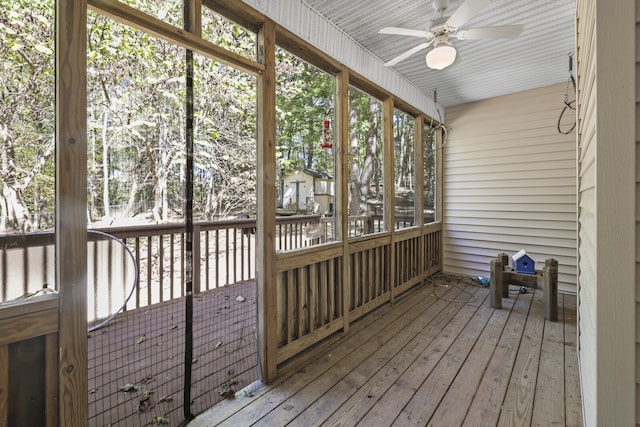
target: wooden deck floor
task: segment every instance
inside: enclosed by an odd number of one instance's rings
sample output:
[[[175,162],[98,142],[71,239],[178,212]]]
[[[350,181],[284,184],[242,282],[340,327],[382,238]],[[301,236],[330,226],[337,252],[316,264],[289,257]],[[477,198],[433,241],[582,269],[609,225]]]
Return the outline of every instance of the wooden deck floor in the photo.
[[[183,408],[183,394],[185,374],[185,301],[182,297],[171,301],[122,313],[102,328],[91,333],[88,341],[89,351],[88,357],[89,391],[88,426],[139,426],[157,424],[160,416],[172,425],[179,425],[184,421]],[[218,391],[227,386],[236,390],[255,382],[258,377],[257,362],[255,282],[248,280],[193,296],[193,344],[191,402],[190,407],[193,413],[201,412],[223,399]],[[122,391],[128,385],[129,392]]]
[[[559,322],[543,321],[542,292],[519,294],[517,287],[510,287],[511,297],[503,301],[503,309],[495,310],[489,307],[488,289],[470,285],[469,280],[453,276],[442,276],[401,297],[393,307],[385,306],[353,325],[351,333],[317,354],[305,364],[301,364],[271,385],[252,386],[252,393],[239,393],[235,399],[223,401],[192,421],[190,427],[213,426],[283,426],[341,425],[346,426],[428,425],[437,426],[545,426],[554,425],[581,426],[582,418],[576,348],[576,297],[559,294]]]

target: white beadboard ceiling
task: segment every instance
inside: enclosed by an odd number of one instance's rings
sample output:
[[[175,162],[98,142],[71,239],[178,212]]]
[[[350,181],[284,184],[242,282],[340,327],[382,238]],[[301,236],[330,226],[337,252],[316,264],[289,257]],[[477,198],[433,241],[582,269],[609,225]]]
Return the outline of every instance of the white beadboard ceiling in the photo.
[[[500,25],[524,24],[524,31],[516,40],[451,40],[458,51],[458,60],[450,67],[440,71],[428,69],[425,63],[427,49],[395,65],[393,69],[404,77],[424,94],[431,96],[437,88],[437,101],[444,106],[450,106],[563,82],[568,79],[568,55],[575,50],[574,34],[575,0],[494,0],[487,8],[464,25],[462,29]],[[422,30],[429,29],[431,21],[439,16],[430,0],[301,0],[310,8],[325,18],[375,57],[384,62],[423,42],[422,38],[378,34],[379,29],[390,26]],[[451,0],[445,15],[449,15],[462,4],[464,0]],[[296,2],[284,1],[279,8],[284,9]],[[247,1],[265,4],[264,0]]]

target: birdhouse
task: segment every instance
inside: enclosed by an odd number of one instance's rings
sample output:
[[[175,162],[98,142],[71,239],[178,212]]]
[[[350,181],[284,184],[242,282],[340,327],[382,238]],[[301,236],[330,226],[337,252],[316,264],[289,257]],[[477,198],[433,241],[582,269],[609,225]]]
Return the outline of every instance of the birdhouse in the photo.
[[[512,256],[513,265],[517,273],[526,274],[535,274],[535,261],[531,257],[527,255],[524,249],[519,251],[519,252]]]

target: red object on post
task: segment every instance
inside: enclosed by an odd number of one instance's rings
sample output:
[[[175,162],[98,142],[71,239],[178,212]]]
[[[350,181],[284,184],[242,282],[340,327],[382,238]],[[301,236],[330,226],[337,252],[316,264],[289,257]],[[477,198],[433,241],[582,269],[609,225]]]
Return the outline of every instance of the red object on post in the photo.
[[[322,149],[329,149],[333,147],[333,144],[331,143],[330,132],[330,120],[326,119],[323,122],[323,134],[322,141],[319,147]]]

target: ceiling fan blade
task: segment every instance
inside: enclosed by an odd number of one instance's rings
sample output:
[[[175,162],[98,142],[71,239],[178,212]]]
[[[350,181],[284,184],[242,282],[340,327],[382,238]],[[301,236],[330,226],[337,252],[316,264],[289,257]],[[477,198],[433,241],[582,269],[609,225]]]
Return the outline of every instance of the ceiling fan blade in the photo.
[[[488,27],[468,29],[459,31],[456,33],[456,37],[460,40],[485,39],[510,39],[517,38],[523,31],[523,25],[506,25],[504,26]]]
[[[427,42],[418,45],[411,49],[403,53],[389,61],[384,64],[386,66],[392,66],[414,54],[420,51],[421,50],[426,49],[431,43],[432,42]]]
[[[458,28],[475,16],[489,5],[491,1],[489,0],[466,0],[453,14],[447,21],[446,23],[449,27]]]
[[[401,35],[419,37],[428,37],[430,33],[428,31],[424,31],[408,29],[395,27],[387,27],[379,30],[379,34],[386,34]]]

